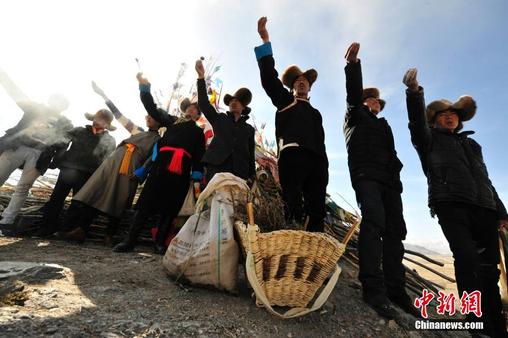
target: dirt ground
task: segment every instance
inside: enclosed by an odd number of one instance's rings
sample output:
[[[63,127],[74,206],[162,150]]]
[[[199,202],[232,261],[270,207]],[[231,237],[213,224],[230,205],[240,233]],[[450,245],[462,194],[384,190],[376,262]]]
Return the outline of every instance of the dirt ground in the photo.
[[[0,238],[0,296],[3,288],[10,287],[12,292],[0,302],[0,337],[37,337],[42,336],[65,337],[164,337],[168,336],[189,337],[437,337],[470,336],[459,332],[414,331],[415,318],[400,312],[396,321],[384,321],[362,302],[355,271],[342,261],[343,271],[329,300],[321,310],[298,319],[284,320],[276,318],[262,308],[258,308],[250,297],[243,274],[239,273],[239,294],[234,295],[202,288],[178,285],[167,277],[161,263],[161,256],[153,255],[150,247],[140,247],[135,253],[119,254],[100,244],[88,243],[81,245],[71,244],[58,240],[45,240],[25,238]],[[22,262],[57,264],[50,266],[23,271],[25,267]],[[10,276],[11,272],[17,270],[18,275]]]

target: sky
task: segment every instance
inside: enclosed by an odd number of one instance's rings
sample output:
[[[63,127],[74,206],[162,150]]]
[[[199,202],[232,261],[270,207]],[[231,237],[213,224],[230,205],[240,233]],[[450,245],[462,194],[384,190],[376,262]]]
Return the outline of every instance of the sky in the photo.
[[[306,1],[272,0],[252,1],[240,0],[132,1],[20,1],[0,2],[1,21],[0,65],[32,100],[44,102],[51,93],[63,93],[69,98],[71,105],[64,115],[70,118],[76,126],[87,124],[82,114],[104,108],[103,101],[91,90],[90,81],[96,81],[123,113],[142,125],[145,113],[140,101],[135,73],[139,70],[134,58],[139,58],[143,71],[156,88],[168,93],[183,61],[189,65],[182,81],[190,86],[195,80],[194,61],[201,56],[216,58],[222,69],[217,74],[224,82],[223,93],[232,93],[244,85],[253,91],[252,115],[257,124],[267,122],[266,137],[274,139],[275,109],[262,89],[253,48],[262,43],[256,30],[259,16],[268,16],[267,25],[279,74],[290,64],[298,64],[302,69],[315,68],[319,74],[310,94],[312,103],[323,115],[327,151],[330,162],[330,180],[328,191],[336,202],[348,209],[356,206],[354,191],[351,187],[342,127],[345,107],[344,53],[351,42],[360,42],[364,85],[378,87],[387,104],[382,114],[392,126],[397,151],[404,166],[402,173],[404,213],[408,229],[407,242],[443,252],[448,248],[436,219],[431,219],[427,205],[427,185],[416,153],[411,144],[407,123],[404,86],[401,80],[407,68],[416,67],[428,102],[445,97],[453,101],[463,94],[470,94],[477,100],[478,110],[474,119],[466,123],[464,130],[476,130],[474,137],[483,147],[483,154],[492,180],[501,198],[508,203],[508,182],[504,157],[508,146],[505,123],[508,82],[508,24],[504,17],[508,10],[508,2],[501,0],[436,0],[410,1],[322,0]],[[23,114],[5,92],[0,88],[0,135],[20,119]],[[119,143],[128,133],[120,128],[112,134]]]

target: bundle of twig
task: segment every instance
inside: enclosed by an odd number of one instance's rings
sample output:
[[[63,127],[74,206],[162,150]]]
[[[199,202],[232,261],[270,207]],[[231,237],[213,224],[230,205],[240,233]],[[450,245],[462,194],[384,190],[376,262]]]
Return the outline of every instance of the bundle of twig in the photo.
[[[254,209],[256,222],[262,231],[266,232],[283,229],[296,229],[296,225],[286,224],[284,217],[284,203],[282,199],[280,185],[276,183],[270,172],[263,169],[258,169],[256,175],[256,179],[251,190],[253,195]],[[235,201],[235,219],[247,223],[247,213],[246,209],[247,201],[247,196],[243,201]]]

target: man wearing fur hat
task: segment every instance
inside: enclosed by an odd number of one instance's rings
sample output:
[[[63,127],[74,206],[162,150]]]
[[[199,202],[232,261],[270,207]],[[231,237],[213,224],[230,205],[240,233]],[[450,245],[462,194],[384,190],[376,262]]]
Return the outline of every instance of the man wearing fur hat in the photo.
[[[198,103],[199,107],[213,128],[214,136],[202,160],[206,167],[206,178],[208,183],[216,173],[223,172],[228,172],[246,180],[255,178],[255,143],[254,139],[255,131],[253,127],[246,122],[249,118],[249,114],[251,110],[248,106],[253,96],[248,88],[239,88],[234,95],[226,94],[224,98],[224,103],[228,106],[229,110],[226,114],[220,113],[213,107],[209,101],[206,88],[204,67],[201,60],[197,60],[195,66],[198,77],[197,83],[198,95]]]
[[[437,215],[443,232],[448,241],[454,257],[455,274],[460,297],[465,292],[481,291],[481,319],[484,323],[484,333],[493,337],[507,337],[506,326],[498,285],[499,273],[497,266],[500,260],[498,237],[498,227],[508,228],[508,216],[505,208],[489,178],[486,165],[483,159],[481,146],[469,136],[475,132],[469,131],[461,132],[463,122],[470,120],[476,114],[476,102],[469,96],[463,96],[453,103],[444,99],[433,101],[425,108],[424,91],[417,81],[417,69],[408,69],[403,81],[409,89],[406,90],[409,125],[412,142],[418,153],[429,187],[429,205],[432,215]],[[466,321],[477,321],[474,315],[469,314]]]
[[[142,165],[152,153],[153,145],[160,137],[158,130],[162,123],[149,115],[145,116],[147,126],[149,130],[145,131],[124,116],[100,88],[93,83],[94,91],[104,99],[106,104],[120,123],[130,132],[131,136],[121,142],[112,154],[104,161],[80,190],[73,198],[64,218],[63,230],[58,234],[65,239],[80,242],[84,241],[89,228],[96,216],[100,213],[107,215],[110,221],[106,239],[109,243],[115,231],[118,223],[124,211],[131,206],[139,182],[134,175],[134,170]]]
[[[305,223],[303,219],[304,213],[308,216],[307,231],[323,231],[324,227],[326,189],[328,182],[328,162],[325,146],[325,136],[320,112],[310,104],[308,95],[312,85],[317,78],[317,73],[313,68],[304,72],[294,65],[287,68],[282,75],[282,81],[278,79],[278,74],[275,68],[273,55],[266,26],[267,18],[263,17],[258,20],[258,32],[264,44],[256,47],[255,51],[260,71],[262,85],[270,99],[277,109],[275,123],[279,157],[278,162],[279,176],[282,189],[282,196],[285,203],[285,215],[287,222]]]
[[[140,85],[141,99],[147,111],[167,129],[162,137],[156,144],[149,174],[136,206],[137,211],[132,224],[124,241],[116,246],[113,250],[117,252],[128,252],[134,249],[138,236],[149,217],[153,214],[159,214],[160,218],[155,241],[155,253],[164,254],[166,250],[165,241],[173,221],[182,207],[189,188],[190,180],[200,181],[202,177],[203,167],[201,160],[205,150],[205,138],[202,129],[195,124],[200,116],[198,104],[185,98],[180,105],[180,109],[183,115],[175,121],[175,117],[157,110],[156,105],[150,92],[150,83],[142,75],[138,74]]]
[[[405,289],[405,270],[402,262],[404,251],[403,241],[406,235],[406,229],[401,198],[402,186],[400,175],[402,164],[397,156],[392,131],[386,119],[378,116],[385,106],[385,101],[381,99],[378,88],[363,88],[361,63],[357,56],[360,48],[359,43],[353,43],[347,50],[345,58],[348,63],[345,67],[347,99],[347,107],[344,124],[344,133],[348,156],[348,164],[352,183],[362,215],[359,238],[359,278],[362,285],[363,300],[380,315],[390,319],[394,318],[396,313],[391,303],[395,303],[405,311],[416,315],[417,313]]]
[[[18,231],[13,225],[14,221],[25,201],[29,191],[36,179],[46,171],[49,161],[45,162],[38,161],[40,154],[48,147],[58,143],[67,141],[66,133],[73,128],[71,122],[61,114],[69,105],[67,99],[61,95],[55,94],[49,97],[47,104],[41,104],[30,99],[5,72],[0,69],[0,83],[23,112],[23,116],[16,126],[5,131],[5,135],[0,138],[0,187],[6,181],[15,169],[22,167],[23,171],[8,206],[3,212],[0,222],[4,234],[14,234]]]
[[[106,109],[101,109],[94,114],[85,113],[85,118],[93,123],[84,127],[77,127],[71,130],[68,135],[69,142],[56,145],[48,149],[41,154],[39,161],[43,161],[47,158],[51,158],[50,168],[59,168],[60,172],[55,186],[49,200],[45,205],[43,209],[43,218],[39,224],[40,228],[36,236],[44,237],[54,234],[58,229],[58,218],[63,207],[65,199],[71,190],[75,196],[88,179],[110,153],[114,151],[116,143],[113,137],[109,135],[108,130],[112,131],[116,129],[111,123],[114,118],[112,113]]]

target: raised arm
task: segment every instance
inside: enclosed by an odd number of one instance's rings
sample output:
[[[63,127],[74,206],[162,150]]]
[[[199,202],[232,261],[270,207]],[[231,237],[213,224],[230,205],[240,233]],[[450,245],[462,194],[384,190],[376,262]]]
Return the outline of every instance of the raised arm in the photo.
[[[114,116],[123,127],[132,135],[134,135],[144,131],[141,127],[138,126],[133,122],[121,113],[114,103],[108,98],[104,92],[96,83],[92,81],[92,87],[95,93],[96,93],[104,99],[106,104]]]
[[[262,16],[258,21],[258,32],[263,42],[263,44],[254,48],[259,67],[262,86],[276,108],[280,111],[292,104],[295,100],[295,98],[291,92],[286,89],[278,77],[278,74],[275,68],[275,64],[271,44],[266,26],[267,18]]]
[[[144,77],[142,73],[138,73],[136,76],[139,82],[140,98],[148,114],[155,120],[161,124],[161,126],[167,127],[171,125],[176,121],[176,117],[164,112],[160,109],[158,109],[151,94],[150,89],[151,86],[148,80]]]
[[[421,155],[427,151],[431,143],[431,132],[425,116],[425,104],[423,87],[419,86],[418,82],[416,78],[417,74],[417,70],[413,68],[407,71],[403,79],[403,83],[407,86],[406,95],[406,100],[409,122],[409,126],[412,142],[416,149]]]
[[[0,69],[0,83],[5,89],[8,94],[18,105],[22,102],[27,102],[31,101],[29,98],[17,85],[8,75],[7,73]]]
[[[362,100],[363,92],[363,87],[361,65],[360,61],[357,56],[360,48],[360,44],[354,41],[349,47],[346,53],[345,58],[347,62],[346,66],[345,66],[346,84],[347,99],[348,109],[358,107],[363,104]]]
[[[213,126],[217,120],[219,116],[219,114],[209,101],[207,92],[205,78],[204,80],[205,72],[204,67],[200,59],[196,61],[195,67],[198,77],[197,83],[198,99],[198,105],[200,109],[203,113],[208,121]]]

